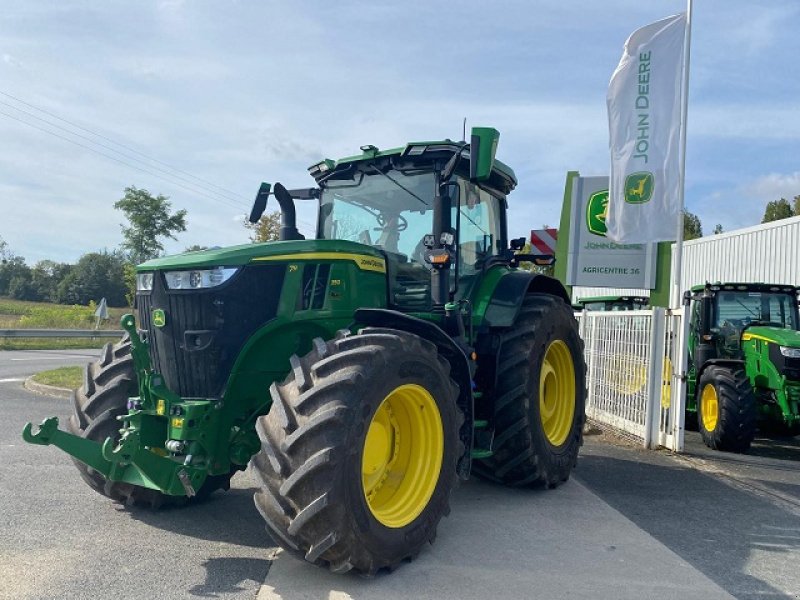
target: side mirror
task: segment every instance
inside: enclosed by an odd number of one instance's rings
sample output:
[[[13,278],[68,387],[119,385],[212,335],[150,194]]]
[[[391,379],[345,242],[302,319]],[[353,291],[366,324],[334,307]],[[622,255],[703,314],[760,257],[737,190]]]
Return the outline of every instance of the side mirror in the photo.
[[[512,250],[517,251],[524,249],[526,244],[526,240],[525,236],[520,238],[511,239],[509,243]]]
[[[489,178],[494,164],[497,146],[499,139],[499,133],[495,128],[479,127],[474,127],[471,132],[470,153],[470,179],[473,181],[483,181]]]
[[[271,189],[271,184],[264,182],[262,182],[256,197],[248,219],[250,223],[257,223],[265,211],[269,194]]]

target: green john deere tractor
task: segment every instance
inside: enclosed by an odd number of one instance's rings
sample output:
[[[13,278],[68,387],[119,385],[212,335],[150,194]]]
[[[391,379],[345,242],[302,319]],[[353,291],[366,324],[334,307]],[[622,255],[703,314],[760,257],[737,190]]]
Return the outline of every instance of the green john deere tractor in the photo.
[[[552,257],[519,254],[525,240],[506,239],[506,197],[517,184],[512,170],[494,158],[499,133],[492,128],[475,128],[469,144],[450,140],[414,143],[384,152],[367,145],[357,157],[321,161],[308,169],[317,186],[289,191],[281,185],[262,184],[249,219],[256,223],[273,194],[282,211],[281,241],[188,253],[145,262],[137,268],[138,325],[129,314],[121,322],[128,335],[87,366],[84,383],[74,396],[74,413],[62,432],[55,417],[46,419],[35,434],[29,423],[23,432],[26,442],[56,445],[74,458],[82,478],[96,491],[124,504],[183,504],[228,487],[232,475],[249,465],[259,487],[254,500],[274,541],[294,555],[338,573],[353,570],[370,574],[416,556],[425,543],[433,541],[439,520],[448,513],[451,488],[472,473],[509,485],[554,487],[567,479],[576,461],[584,423],[585,373],[582,344],[566,291],[556,280],[517,269],[519,260],[548,264]],[[295,227],[295,200],[316,201],[319,208],[316,240],[305,240]]]
[[[687,393],[687,413],[696,413],[698,427],[706,445],[713,449],[737,452],[747,451],[758,427],[785,435],[800,434],[800,318],[798,314],[798,288],[787,285],[720,283],[694,287],[687,295],[692,301],[689,342],[689,367]]]

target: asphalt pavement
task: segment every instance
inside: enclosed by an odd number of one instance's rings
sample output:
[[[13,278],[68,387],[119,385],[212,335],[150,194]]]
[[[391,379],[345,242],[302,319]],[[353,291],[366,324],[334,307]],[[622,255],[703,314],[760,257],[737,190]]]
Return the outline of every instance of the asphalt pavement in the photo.
[[[436,543],[393,573],[366,579],[354,575],[336,576],[280,553],[268,538],[252,502],[253,482],[246,473],[236,476],[231,492],[217,494],[205,504],[156,512],[121,507],[88,489],[67,457],[55,448],[26,445],[19,437],[24,421],[69,414],[69,401],[32,394],[21,387],[22,379],[39,369],[84,362],[94,353],[68,352],[0,352],[0,597],[14,600],[92,598],[134,599],[145,598],[352,598],[360,600],[402,598],[567,598],[800,599],[800,445],[797,440],[758,439],[752,454],[744,456],[717,453],[704,449],[696,433],[687,433],[687,455],[646,451],[605,435],[588,436],[573,479],[556,490],[514,490],[472,479],[454,492],[451,515],[442,521]]]

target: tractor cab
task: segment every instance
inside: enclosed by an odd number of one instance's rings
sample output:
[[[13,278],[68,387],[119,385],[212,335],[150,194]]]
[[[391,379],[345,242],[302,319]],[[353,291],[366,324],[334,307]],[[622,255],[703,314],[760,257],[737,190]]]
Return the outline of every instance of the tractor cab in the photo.
[[[785,337],[787,331],[797,332],[800,327],[800,319],[798,315],[797,288],[790,286],[727,283],[697,286],[690,291],[693,302],[690,329],[690,334],[694,342],[690,344],[690,354],[695,349],[697,356],[691,356],[696,365],[710,359],[743,359],[743,342],[759,337],[767,340]]]

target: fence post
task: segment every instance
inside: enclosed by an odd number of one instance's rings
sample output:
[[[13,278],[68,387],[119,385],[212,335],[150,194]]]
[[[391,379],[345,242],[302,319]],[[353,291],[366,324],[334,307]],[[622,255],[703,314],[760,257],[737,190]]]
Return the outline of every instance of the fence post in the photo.
[[[682,452],[684,448],[685,418],[686,409],[685,405],[686,395],[686,376],[688,368],[688,335],[690,323],[690,316],[688,307],[684,306],[671,312],[675,315],[680,315],[680,329],[676,332],[677,346],[675,353],[677,360],[673,364],[674,369],[671,404],[674,414],[672,433],[673,437],[673,451]]]
[[[660,412],[660,406],[663,372],[663,364],[665,352],[665,309],[661,307],[654,307],[652,314],[650,337],[647,382],[647,398],[645,412],[644,444],[647,449],[657,447]]]

